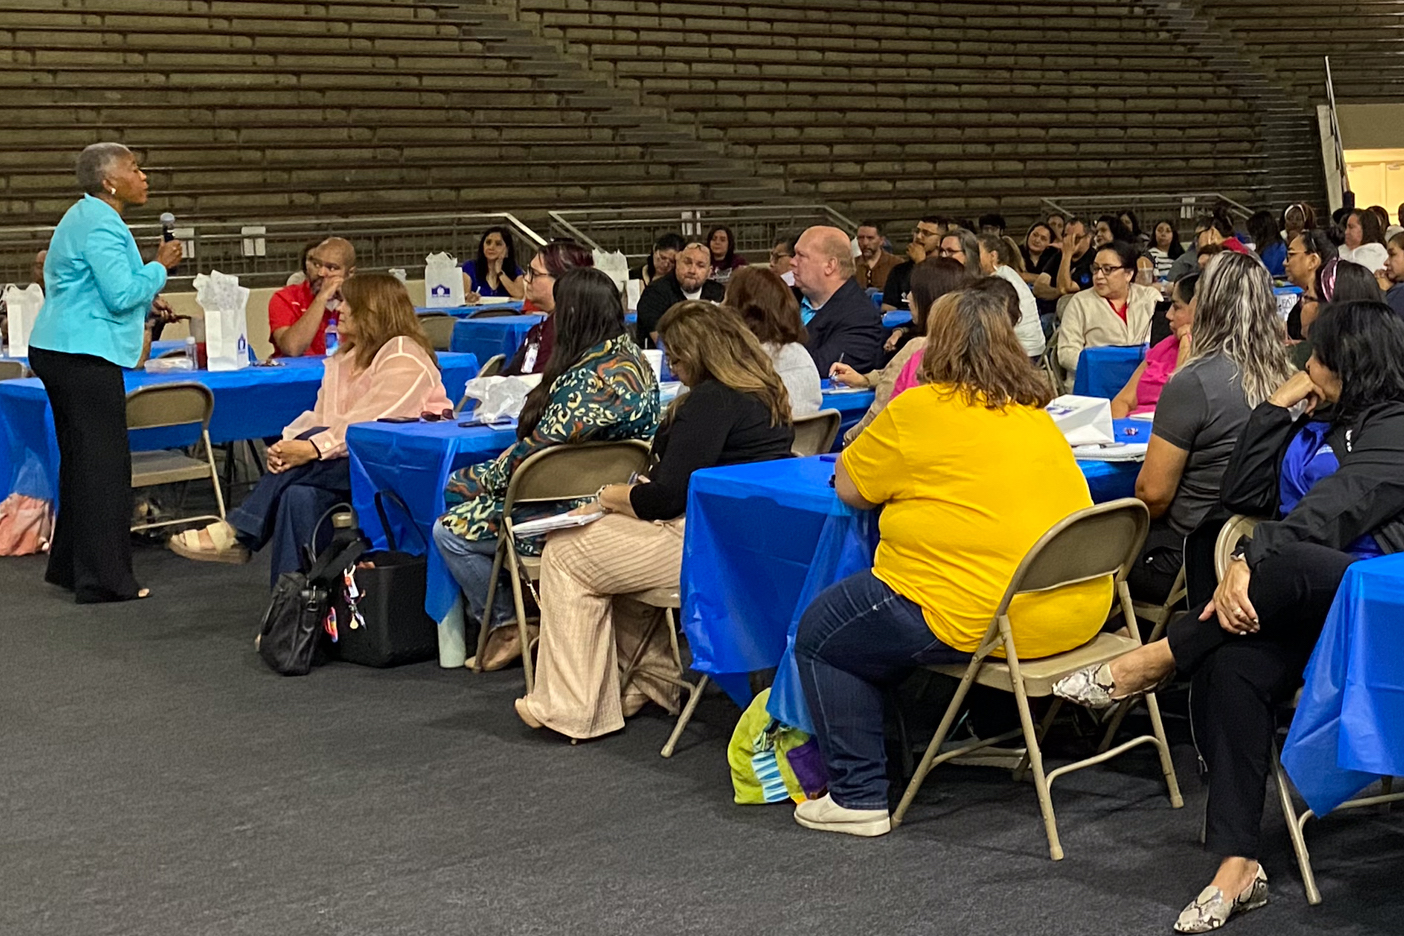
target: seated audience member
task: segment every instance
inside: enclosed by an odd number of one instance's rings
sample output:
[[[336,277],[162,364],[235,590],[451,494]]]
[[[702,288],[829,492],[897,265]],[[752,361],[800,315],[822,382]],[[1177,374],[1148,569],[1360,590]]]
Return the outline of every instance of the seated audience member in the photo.
[[[445,563],[459,585],[471,617],[493,630],[482,666],[494,670],[520,655],[518,628],[497,629],[516,620],[510,582],[504,565],[490,616],[485,616],[485,602],[501,528],[505,495],[515,471],[530,456],[549,447],[577,443],[650,438],[657,427],[659,412],[658,385],[653,371],[627,333],[618,292],[608,275],[590,267],[568,269],[554,285],[555,338],[539,384],[529,394],[518,421],[516,442],[495,458],[454,472],[445,490],[446,513],[433,526],[433,537]],[[570,504],[534,504],[514,512],[514,523],[564,512]],[[518,542],[521,554],[539,555],[539,540],[526,538]]]
[[[1372,274],[1385,267],[1388,257],[1383,234],[1383,226],[1375,213],[1367,209],[1355,209],[1346,216],[1343,229],[1344,241],[1337,253],[1340,260],[1353,262],[1365,267]]]
[[[1132,414],[1154,411],[1164,385],[1188,358],[1191,346],[1191,338],[1195,307],[1195,291],[1200,278],[1199,274],[1190,274],[1176,283],[1171,292],[1171,305],[1166,314],[1172,333],[1147,350],[1145,361],[1139,365],[1123,388],[1111,402],[1111,411],[1114,419],[1124,418]]]
[[[1093,235],[1081,220],[1075,218],[1067,223],[1056,281],[1060,295],[1071,295],[1092,288],[1092,267],[1097,251],[1092,248]]]
[[[712,269],[710,251],[704,243],[691,242],[677,253],[674,270],[651,283],[642,293],[638,301],[636,332],[643,347],[656,347],[658,323],[669,308],[685,300],[702,300],[721,303],[725,294],[724,284],[709,278]]]
[[[283,430],[282,440],[267,448],[267,472],[241,504],[228,512],[228,520],[171,537],[170,549],[195,561],[248,562],[251,553],[273,542],[272,579],[300,567],[302,546],[311,540],[317,520],[331,506],[350,499],[350,478],[345,437],[349,425],[389,417],[416,417],[425,412],[440,414],[453,408],[444,390],[432,345],[423,332],[405,286],[391,274],[367,273],[347,279],[341,288],[340,347],[325,363],[325,372],[314,409],[303,413]]]
[[[735,252],[735,239],[730,227],[716,226],[708,232],[706,243],[709,249],[711,264],[710,279],[723,284],[727,281],[735,270],[747,265],[746,259]]]
[[[555,339],[554,311],[555,307],[554,291],[556,283],[570,270],[580,268],[593,268],[593,253],[588,249],[570,240],[555,240],[542,247],[531,260],[522,276],[527,300],[547,317],[528,331],[521,345],[500,373],[504,376],[515,376],[544,373],[551,358]]]
[[[796,285],[804,297],[801,307],[801,319],[808,332],[807,348],[820,374],[828,374],[834,363],[843,362],[864,373],[880,365],[885,337],[880,315],[853,275],[854,265],[847,236],[837,228],[816,226],[806,230],[797,242],[793,269]]]
[[[1170,282],[1175,282],[1189,274],[1202,272],[1202,267],[1198,259],[1198,248],[1209,226],[1208,220],[1200,219],[1197,223],[1190,241],[1190,246],[1184,249],[1183,253],[1173,261],[1166,278]]]
[[[889,832],[883,701],[885,688],[919,665],[966,662],[981,641],[1015,571],[1029,548],[1052,526],[1093,501],[1067,443],[1043,408],[1052,395],[1014,336],[1005,301],[992,288],[948,294],[932,310],[921,366],[921,385],[896,398],[840,456],[833,481],[840,500],[858,509],[881,509],[881,535],[872,569],[846,578],[821,592],[803,613],[794,642],[799,675],[828,775],[828,795],[798,805],[795,820],[806,828],[868,836]],[[1104,620],[1113,594],[1109,577],[1022,597],[1011,608],[1020,655],[1035,658],[1069,650],[1094,637]],[[988,279],[984,282],[1008,292],[1008,284]]]
[[[1213,257],[1221,253],[1227,252],[1225,248],[1220,244],[1204,244],[1197,249],[1196,254],[1196,260],[1198,267],[1201,272],[1205,270]]]
[[[305,282],[285,287],[275,292],[269,301],[268,314],[271,340],[275,357],[292,357],[326,354],[325,334],[328,323],[337,319],[343,284],[355,273],[355,253],[351,243],[337,236],[323,241],[308,254],[304,269],[310,276]]]
[[[909,304],[912,315],[912,336],[883,368],[864,374],[843,363],[834,363],[830,375],[834,382],[851,387],[872,387],[875,391],[874,401],[861,421],[844,434],[844,443],[848,444],[880,414],[892,397],[896,381],[914,355],[919,354],[926,341],[925,335],[930,312],[937,301],[948,294],[966,288],[974,281],[963,265],[954,259],[931,256],[918,265],[911,279]]]
[[[1131,346],[1143,344],[1148,337],[1151,320],[1160,297],[1159,290],[1132,282],[1136,267],[1136,250],[1128,244],[1115,242],[1096,251],[1091,289],[1077,292],[1065,307],[1057,340],[1059,361],[1067,373],[1067,387],[1072,386],[1080,354],[1086,347]]]
[[[1204,233],[1197,238],[1197,247],[1215,244],[1221,245],[1224,250],[1247,255],[1252,252],[1237,236],[1233,220],[1226,209],[1218,208],[1205,220]]]
[[[978,240],[970,230],[959,227],[948,228],[940,240],[939,256],[954,259],[964,265],[967,271],[975,278],[985,275],[980,263],[980,254]]]
[[[1311,206],[1304,203],[1295,203],[1285,208],[1281,216],[1280,225],[1283,239],[1286,244],[1290,245],[1293,240],[1304,231],[1314,229],[1316,225],[1316,218],[1314,210]]]
[[[1167,219],[1156,222],[1152,235],[1151,244],[1147,251],[1154,264],[1154,276],[1157,281],[1166,280],[1174,263],[1185,251],[1178,239],[1178,231],[1174,221]]]
[[[1015,331],[1021,345],[1031,358],[1038,358],[1043,352],[1046,344],[1036,301],[1031,291],[1014,267],[1018,260],[1007,239],[990,234],[982,234],[976,239],[981,273],[995,276],[1009,283],[1019,297],[1021,316]]]
[[[792,270],[795,242],[795,238],[787,236],[781,236],[772,246],[769,256],[769,268],[784,281],[787,286],[794,287]]]
[[[318,271],[314,270],[309,262],[309,255],[322,243],[322,239],[318,238],[307,242],[300,251],[297,271],[290,274],[285,283],[286,286],[298,285],[316,277]]]
[[[1302,329],[1302,311],[1307,300],[1316,298],[1317,273],[1327,263],[1337,258],[1336,248],[1324,231],[1316,229],[1305,229],[1289,240],[1284,265],[1285,274],[1288,281],[1303,291],[1287,318],[1287,332],[1290,340],[1299,341],[1304,337]]]
[[[794,418],[817,413],[822,407],[821,378],[805,346],[807,335],[799,315],[799,306],[792,290],[770,270],[758,267],[748,267],[736,271],[727,285],[724,305],[738,314],[761,343],[786,388]]]
[[[1404,316],[1404,231],[1391,237],[1388,246],[1388,260],[1386,265],[1384,281],[1380,284],[1385,290],[1385,300],[1389,306]]]
[[[868,221],[859,225],[856,234],[856,238],[861,254],[855,261],[855,273],[859,286],[864,289],[883,289],[892,270],[901,263],[900,259],[884,248],[885,239],[879,223]]]
[[[1136,496],[1146,503],[1153,521],[1140,559],[1131,571],[1127,581],[1134,598],[1159,603],[1166,598],[1183,561],[1184,539],[1207,519],[1223,519],[1218,510],[1221,476],[1251,410],[1269,396],[1294,370],[1289,360],[1270,278],[1255,257],[1223,252],[1211,264],[1198,285],[1190,353],[1185,363],[1167,382],[1158,401],[1146,456],[1136,482]]]
[[[1150,246],[1151,240],[1150,236],[1140,228],[1138,217],[1132,209],[1126,209],[1118,214],[1117,218],[1126,236],[1127,241],[1140,250],[1144,251]],[[1114,234],[1112,240],[1118,239]]]
[[[1277,220],[1270,211],[1260,210],[1248,218],[1247,225],[1248,231],[1253,240],[1255,251],[1271,275],[1279,278],[1285,276],[1286,245],[1277,226]]]
[[[1300,369],[1304,367],[1312,352],[1311,329],[1320,308],[1329,303],[1356,302],[1381,302],[1384,298],[1377,279],[1361,265],[1335,258],[1317,269],[1312,295],[1301,303],[1300,327],[1303,340],[1291,347],[1290,354],[1294,364]]]
[[[657,239],[647,260],[638,267],[630,271],[629,278],[640,281],[643,287],[647,287],[655,280],[670,273],[674,269],[676,254],[687,244],[681,235],[669,232]]]
[[[472,305],[484,296],[520,300],[525,296],[522,270],[517,261],[514,240],[510,229],[504,226],[495,226],[487,229],[480,239],[475,259],[463,264],[466,303]]]
[[[1264,801],[1276,730],[1275,709],[1295,693],[1346,569],[1356,560],[1396,552],[1404,535],[1404,322],[1383,303],[1351,303],[1331,305],[1315,324],[1316,352],[1306,366],[1252,411],[1224,475],[1222,501],[1227,510],[1266,518],[1249,538],[1241,539],[1211,601],[1170,622],[1167,638],[1137,649],[1102,667],[1077,673],[1054,686],[1058,696],[1096,708],[1143,692],[1176,674],[1191,681],[1194,737],[1209,771],[1204,842],[1207,850],[1223,857],[1212,881],[1179,916],[1174,930],[1194,934],[1218,928],[1232,915],[1261,907],[1267,900],[1268,881],[1259,860]],[[1306,411],[1294,421],[1293,410],[1303,403]]]
[[[1043,219],[1052,233],[1050,245],[1062,250],[1065,228],[1069,218],[1059,211],[1052,211]]]
[[[1035,222],[1029,229],[1020,251],[1024,264],[1024,271],[1020,274],[1035,297],[1045,336],[1051,333],[1056,314],[1056,304],[1060,294],[1055,284],[1062,253],[1060,249],[1052,246],[1052,231],[1045,222]]]
[[[1135,245],[1133,232],[1128,229],[1120,217],[1112,215],[1102,215],[1097,218],[1094,227],[1093,247],[1098,249],[1108,244],[1118,241]]]
[[[988,213],[980,216],[977,220],[978,234],[992,234],[1000,237],[1004,236],[1007,224],[1004,217],[997,213]]]
[[[922,218],[916,226],[906,251],[907,259],[890,270],[884,289],[881,311],[887,312],[908,307],[909,280],[915,267],[927,258],[938,254],[941,239],[948,228],[947,220],[939,216],[931,215]]]
[[[688,484],[694,470],[789,457],[794,435],[787,392],[759,341],[734,312],[707,302],[687,301],[669,310],[658,325],[671,368],[690,390],[672,402],[653,441],[653,465],[643,482],[604,486],[597,500],[607,515],[586,527],[548,534],[542,560],[540,645],[533,692],[515,703],[518,714],[530,728],[548,727],[571,738],[592,738],[616,731],[649,700],[676,712],[679,688],[643,673],[621,687],[619,675],[663,611],[637,603],[625,596],[654,588],[679,586]],[[668,631],[659,627],[643,652],[640,666],[658,672],[673,668]]]
[[[979,277],[960,289],[961,293],[973,291],[982,295],[988,294],[1003,303],[1011,328],[1016,328],[1021,320],[1023,314],[1018,295],[1013,287],[1005,281],[997,277]],[[891,398],[896,398],[907,390],[919,385],[923,351],[918,350],[907,360],[893,384]],[[928,316],[928,324],[937,311],[934,306],[932,311]]]

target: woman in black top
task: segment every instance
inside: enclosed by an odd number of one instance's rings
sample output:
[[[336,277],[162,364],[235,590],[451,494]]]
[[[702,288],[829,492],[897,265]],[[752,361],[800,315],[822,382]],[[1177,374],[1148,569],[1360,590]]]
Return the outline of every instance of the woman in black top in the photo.
[[[621,729],[625,719],[651,700],[675,712],[679,688],[658,675],[676,671],[667,630],[656,626],[662,611],[623,597],[651,589],[679,587],[687,490],[694,470],[788,457],[794,440],[789,396],[768,354],[737,313],[706,301],[685,301],[670,308],[657,325],[672,369],[689,390],[671,405],[652,444],[652,469],[636,483],[606,485],[584,512],[604,511],[604,517],[586,526],[550,534],[542,556],[540,648],[533,691],[515,702],[518,715],[532,728],[549,727],[572,738],[587,739]],[[642,672],[621,687],[619,669],[632,661],[646,638],[638,664]]]
[[[1179,916],[1176,932],[1205,932],[1220,925],[1232,914],[1264,905],[1267,893],[1266,876],[1258,861],[1259,834],[1275,726],[1273,710],[1296,690],[1347,567],[1357,560],[1404,550],[1404,320],[1379,301],[1329,305],[1312,328],[1315,350],[1304,371],[1295,375],[1251,413],[1222,481],[1222,503],[1231,511],[1269,517],[1239,543],[1212,600],[1169,625],[1168,638],[1149,644],[1096,669],[1080,671],[1055,685],[1057,695],[1098,708],[1141,692],[1178,672],[1192,680],[1191,713],[1196,744],[1210,771],[1205,846],[1224,857],[1212,882]],[[1290,410],[1304,402],[1305,414],[1294,421]]]
[[[1020,249],[1025,265],[1021,277],[1030,287],[1037,301],[1040,318],[1045,327],[1045,335],[1050,334],[1059,294],[1056,282],[1063,251],[1053,245],[1054,232],[1047,223],[1040,221],[1034,223],[1027,232],[1025,241]]]

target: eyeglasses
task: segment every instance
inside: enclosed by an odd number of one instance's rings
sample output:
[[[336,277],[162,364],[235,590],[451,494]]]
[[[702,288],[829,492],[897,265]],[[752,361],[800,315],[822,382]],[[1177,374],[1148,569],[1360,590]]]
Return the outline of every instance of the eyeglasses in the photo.
[[[938,230],[927,230],[918,227],[914,229],[912,233],[914,237],[932,237],[939,236],[942,232]]]
[[[539,277],[550,277],[553,275],[548,272],[537,271],[530,264],[523,272],[523,281],[529,283]]]
[[[792,254],[782,251],[771,251],[769,256],[771,261],[775,261],[781,259],[793,258]]]
[[[950,249],[942,247],[938,252],[939,257],[946,258],[955,258],[957,255],[964,256],[964,251],[961,249]]]
[[[1094,275],[1099,273],[1105,276],[1110,276],[1112,273],[1123,270],[1129,270],[1129,267],[1115,265],[1095,265],[1090,268]]]

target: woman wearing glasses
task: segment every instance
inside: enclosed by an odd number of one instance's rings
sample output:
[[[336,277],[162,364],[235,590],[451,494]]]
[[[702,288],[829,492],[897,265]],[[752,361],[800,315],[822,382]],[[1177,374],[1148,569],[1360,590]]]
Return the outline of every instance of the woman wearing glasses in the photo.
[[[557,280],[569,270],[582,267],[593,267],[593,255],[589,250],[570,240],[557,240],[542,247],[524,270],[523,281],[527,300],[546,315],[545,319],[529,330],[521,345],[501,373],[506,376],[543,373],[551,356],[555,339],[554,309],[555,303],[553,292]]]
[[[1091,347],[1143,345],[1147,340],[1156,304],[1161,299],[1159,290],[1134,283],[1138,255],[1134,247],[1122,241],[1115,241],[1097,250],[1092,268],[1092,289],[1079,291],[1067,302],[1058,336],[1058,360],[1067,373],[1067,389],[1072,388],[1079,359],[1083,350]]]

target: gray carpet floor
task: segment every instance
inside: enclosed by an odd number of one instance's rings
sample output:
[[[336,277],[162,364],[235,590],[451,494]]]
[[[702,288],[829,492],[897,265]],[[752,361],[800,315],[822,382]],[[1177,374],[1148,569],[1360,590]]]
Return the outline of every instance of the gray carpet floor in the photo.
[[[510,708],[521,689],[520,669],[477,675],[428,663],[384,672],[334,663],[305,678],[276,677],[254,655],[251,640],[268,592],[266,563],[237,567],[189,563],[156,549],[140,549],[136,569],[154,597],[117,606],[76,606],[41,581],[42,558],[0,559],[0,933],[16,936],[112,934],[666,934],[1167,933],[1175,914],[1206,883],[1214,863],[1196,844],[1204,796],[1182,723],[1171,721],[1186,808],[1170,809],[1149,753],[1063,778],[1054,792],[1067,859],[1049,861],[1033,789],[992,768],[946,767],[932,775],[906,825],[884,839],[862,840],[802,830],[784,805],[741,807],[732,802],[724,748],[739,711],[721,695],[708,695],[675,757],[657,756],[671,726],[662,712],[647,710],[616,736],[577,746],[524,728]],[[1229,925],[1240,936],[1310,933],[1404,933],[1404,818],[1370,811],[1315,823],[1308,829],[1325,904],[1307,907],[1279,814],[1270,803],[1264,829],[1273,903]]]

